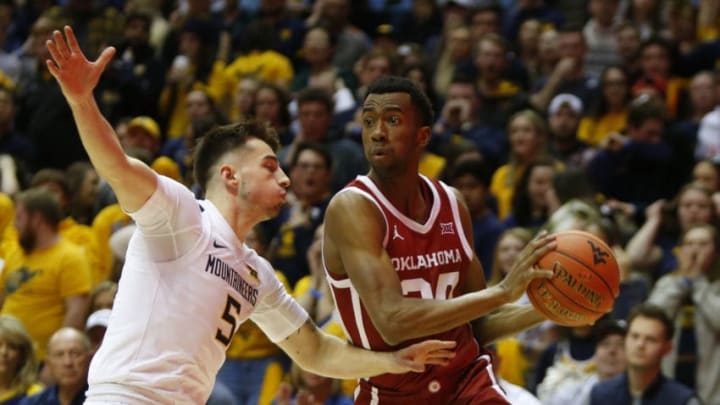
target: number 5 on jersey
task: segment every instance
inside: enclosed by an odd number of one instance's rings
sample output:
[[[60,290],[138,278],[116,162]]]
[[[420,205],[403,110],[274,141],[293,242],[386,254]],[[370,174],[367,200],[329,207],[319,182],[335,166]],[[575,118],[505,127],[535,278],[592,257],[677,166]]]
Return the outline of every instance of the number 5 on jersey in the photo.
[[[228,294],[224,311],[221,317],[223,321],[227,322],[230,327],[229,333],[224,334],[220,327],[217,329],[215,338],[226,346],[228,346],[238,327],[236,319],[236,316],[240,314],[241,304]]]

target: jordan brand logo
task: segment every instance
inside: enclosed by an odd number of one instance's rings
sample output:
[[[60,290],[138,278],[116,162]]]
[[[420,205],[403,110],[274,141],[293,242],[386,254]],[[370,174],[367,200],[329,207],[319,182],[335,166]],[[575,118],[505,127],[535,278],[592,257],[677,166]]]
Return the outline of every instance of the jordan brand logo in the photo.
[[[394,240],[398,239],[403,240],[404,240],[404,237],[398,232],[397,225],[394,225],[393,237],[391,238]]]
[[[605,258],[609,256],[609,253],[596,246],[595,245],[591,240],[586,241],[590,244],[592,250],[593,256],[593,264],[596,265],[600,263],[605,264],[606,262]]]

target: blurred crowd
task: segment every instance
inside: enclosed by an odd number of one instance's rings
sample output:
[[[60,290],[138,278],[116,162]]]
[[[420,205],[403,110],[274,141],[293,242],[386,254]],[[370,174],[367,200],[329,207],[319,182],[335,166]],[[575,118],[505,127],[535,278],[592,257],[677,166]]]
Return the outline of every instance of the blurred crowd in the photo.
[[[192,175],[194,144],[215,126],[250,118],[275,128],[282,144],[278,157],[291,179],[290,198],[278,217],[259,225],[248,242],[272,263],[280,277],[318,324],[343,337],[324,275],[320,250],[324,212],[332,195],[367,168],[362,146],[360,111],[367,86],[382,75],[400,75],[415,81],[434,102],[433,137],[420,164],[421,175],[442,180],[459,189],[472,215],[475,247],[489,285],[501,281],[519,252],[538,230],[584,229],[601,237],[614,249],[621,266],[621,287],[612,312],[593,326],[570,328],[547,323],[495,344],[500,381],[523,391],[523,403],[597,403],[595,383],[629,372],[634,363],[626,320],[669,320],[664,331],[671,348],[655,356],[663,375],[693,389],[704,404],[720,404],[720,146],[720,3],[716,0],[366,0],[0,0],[0,293],[0,403],[82,403],[88,362],[102,337],[134,224],[87,160],[70,109],[44,63],[49,57],[45,44],[54,30],[71,25],[84,51],[94,59],[106,45],[118,50],[97,86],[96,99],[127,152],[200,194]],[[306,373],[289,363],[256,327],[246,322],[233,339],[210,404],[351,404],[353,382],[339,382]],[[633,311],[650,303],[662,308],[661,314]]]

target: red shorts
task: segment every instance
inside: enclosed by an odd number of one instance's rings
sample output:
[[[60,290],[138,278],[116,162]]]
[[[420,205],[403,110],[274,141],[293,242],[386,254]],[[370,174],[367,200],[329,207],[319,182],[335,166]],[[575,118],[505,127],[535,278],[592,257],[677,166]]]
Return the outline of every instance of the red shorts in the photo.
[[[361,380],[355,391],[355,404],[362,405],[419,405],[423,404],[434,405],[444,405],[448,404],[465,405],[481,403],[485,405],[509,405],[510,403],[495,376],[491,361],[490,356],[485,354],[478,357],[474,363],[460,374],[441,376],[430,382],[426,388],[413,393],[382,390],[369,384],[366,380]]]

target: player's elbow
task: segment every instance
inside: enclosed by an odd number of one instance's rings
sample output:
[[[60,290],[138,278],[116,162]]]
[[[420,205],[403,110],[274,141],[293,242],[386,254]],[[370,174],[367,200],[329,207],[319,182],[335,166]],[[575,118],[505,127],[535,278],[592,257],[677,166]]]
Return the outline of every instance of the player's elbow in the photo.
[[[398,326],[400,325],[407,325],[407,320],[399,310],[389,310],[371,317],[375,326],[383,340],[388,344],[394,346],[408,339],[403,327]]]

